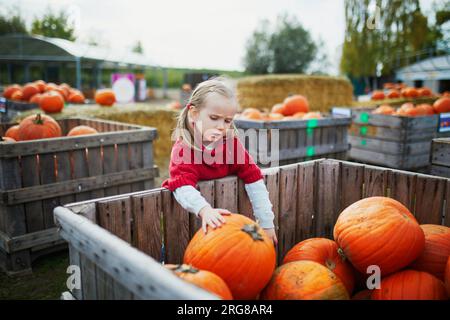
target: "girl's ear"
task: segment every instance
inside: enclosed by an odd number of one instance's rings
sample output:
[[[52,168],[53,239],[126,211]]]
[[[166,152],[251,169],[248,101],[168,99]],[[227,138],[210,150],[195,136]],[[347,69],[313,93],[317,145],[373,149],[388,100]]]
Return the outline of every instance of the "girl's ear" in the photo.
[[[199,112],[198,108],[192,105],[190,107],[189,113],[188,111],[189,119],[193,121],[197,121],[199,116]]]

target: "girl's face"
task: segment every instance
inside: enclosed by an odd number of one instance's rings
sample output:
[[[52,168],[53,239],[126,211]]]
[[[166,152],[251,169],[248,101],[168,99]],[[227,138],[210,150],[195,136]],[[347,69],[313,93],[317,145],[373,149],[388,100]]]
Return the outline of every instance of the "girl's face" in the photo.
[[[218,141],[227,135],[227,131],[232,128],[232,122],[234,117],[237,112],[237,105],[235,101],[216,93],[210,93],[205,100],[205,105],[201,108],[191,108],[190,115],[191,119],[190,124],[195,133],[201,132],[202,136],[202,142],[206,144]],[[192,121],[194,125],[192,127]]]

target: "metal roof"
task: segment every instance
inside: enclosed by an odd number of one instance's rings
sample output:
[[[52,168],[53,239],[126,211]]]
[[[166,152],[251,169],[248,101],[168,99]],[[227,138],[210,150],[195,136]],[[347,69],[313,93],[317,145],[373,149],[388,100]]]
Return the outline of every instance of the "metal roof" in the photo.
[[[397,79],[404,81],[407,80],[437,80],[450,79],[450,55],[445,55],[443,56],[435,57],[424,60],[405,67],[400,69],[396,73]]]
[[[90,45],[57,38],[52,38],[34,35],[12,34],[0,36],[0,60],[19,61],[17,60],[28,61],[75,61],[79,59],[83,62],[87,61],[94,62],[99,62],[116,64],[133,65],[141,67],[152,66],[156,66],[156,64],[144,55],[127,50],[113,50],[108,48]]]

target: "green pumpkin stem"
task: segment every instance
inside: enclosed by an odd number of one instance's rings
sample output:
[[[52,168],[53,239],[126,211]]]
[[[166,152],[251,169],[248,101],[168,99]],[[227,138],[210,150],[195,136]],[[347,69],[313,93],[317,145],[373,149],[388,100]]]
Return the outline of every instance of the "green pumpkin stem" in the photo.
[[[345,255],[344,251],[340,248],[339,249],[338,247],[337,252],[343,261],[345,261],[347,258]]]
[[[35,124],[42,125],[44,122],[41,117],[41,115],[39,112],[36,116],[36,117],[34,121]]]
[[[179,264],[170,269],[176,272],[190,273],[194,274],[199,272],[199,270],[190,265],[184,264]]]
[[[262,235],[258,232],[258,226],[255,224],[245,224],[241,230],[245,232],[251,236],[253,240],[263,241],[264,239]]]

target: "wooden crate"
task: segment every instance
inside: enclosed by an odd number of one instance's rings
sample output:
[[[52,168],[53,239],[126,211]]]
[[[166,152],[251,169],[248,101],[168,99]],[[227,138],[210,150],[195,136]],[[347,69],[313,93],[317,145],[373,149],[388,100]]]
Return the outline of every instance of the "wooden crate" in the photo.
[[[15,118],[21,112],[29,110],[38,108],[38,105],[36,104],[26,102],[14,101],[0,97],[0,122],[8,122]]]
[[[450,138],[440,138],[432,140],[431,168],[431,173],[434,175],[450,178]]]
[[[334,116],[322,119],[270,121],[258,121],[235,119],[235,125],[239,129],[241,139],[248,150],[258,164],[263,167],[270,167],[326,157],[331,158],[345,160],[350,147],[347,136],[347,130],[351,123],[351,117]]]
[[[158,188],[152,190],[72,204],[55,209],[55,219],[62,236],[70,244],[70,264],[81,267],[81,288],[72,290],[72,294],[78,299],[206,299],[212,296],[182,282],[161,266],[158,262],[181,263],[184,251],[194,233],[200,228],[200,220],[182,209],[168,190]],[[363,198],[373,196],[388,196],[398,200],[408,207],[420,224],[429,223],[450,226],[450,179],[335,160],[320,159],[281,167],[265,168],[263,172],[275,215],[276,230],[279,243],[277,248],[278,262],[281,262],[286,252],[298,242],[310,237],[323,237],[332,238],[333,227],[340,212],[349,205]],[[215,207],[220,207],[252,217],[251,205],[245,191],[243,182],[235,177],[227,177],[222,179],[201,182],[198,187],[204,197]]]
[[[353,120],[349,130],[349,141],[351,145],[349,157],[355,161],[385,166],[387,167],[405,170],[427,170],[430,164],[430,158],[431,142],[438,134],[437,130],[439,115],[416,117],[395,116],[371,114],[372,108],[359,108],[352,110]]]
[[[88,125],[98,130],[100,134],[71,137],[66,137],[9,143],[0,143],[0,268],[11,274],[30,272],[32,260],[53,247],[64,243],[58,234],[53,218],[53,209],[58,206],[73,202],[154,188],[154,178],[159,175],[153,160],[153,141],[157,135],[157,129],[109,121],[75,118],[58,120],[64,135],[72,128],[78,125]],[[4,133],[14,123],[0,124],[0,135]]]

